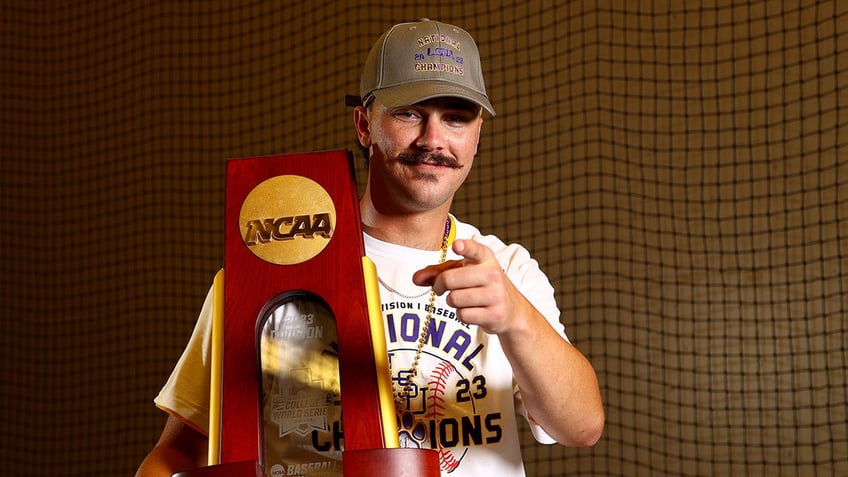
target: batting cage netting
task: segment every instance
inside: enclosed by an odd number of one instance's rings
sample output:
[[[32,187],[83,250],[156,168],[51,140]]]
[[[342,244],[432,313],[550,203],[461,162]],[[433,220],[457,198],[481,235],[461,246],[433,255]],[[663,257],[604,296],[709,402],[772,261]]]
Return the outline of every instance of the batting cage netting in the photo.
[[[461,25],[477,38],[495,117],[485,119],[479,157],[453,208],[459,218],[530,249],[554,284],[568,335],[593,363],[600,379],[607,419],[603,438],[591,449],[539,445],[522,429],[524,455],[529,476],[739,475],[848,476],[848,49],[848,1],[605,1],[457,2],[437,1],[202,2],[5,2],[0,8],[0,199],[2,203],[2,309],[0,411],[0,474],[7,476],[130,476],[157,439],[166,416],[151,403],[187,341],[206,291],[223,259],[224,164],[230,158],[358,147],[344,95],[358,92],[361,65],[373,41],[393,23],[427,17]]]

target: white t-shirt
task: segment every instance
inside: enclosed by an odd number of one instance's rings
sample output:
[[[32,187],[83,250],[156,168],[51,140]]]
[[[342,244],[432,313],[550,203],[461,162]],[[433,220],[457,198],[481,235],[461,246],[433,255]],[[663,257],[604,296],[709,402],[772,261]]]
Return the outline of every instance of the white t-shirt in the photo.
[[[365,254],[375,263],[380,281],[380,293],[393,387],[409,393],[401,399],[404,410],[398,420],[401,445],[405,447],[423,447],[438,450],[443,476],[499,476],[512,477],[524,475],[516,422],[517,415],[527,416],[509,364],[496,337],[459,321],[454,310],[445,303],[446,295],[436,297],[433,309],[429,305],[431,297],[428,288],[416,286],[412,281],[413,272],[439,261],[440,252],[419,250],[380,241],[365,234]],[[189,343],[168,381],[154,401],[157,405],[206,433],[208,429],[210,356],[208,350],[211,335],[212,295],[210,290]],[[472,239],[491,248],[509,278],[563,338],[567,340],[555,300],[553,287],[524,247],[516,244],[507,245],[492,235],[483,236],[476,228],[453,219],[456,238]],[[421,353],[417,376],[410,376],[410,370],[428,309],[431,313],[430,332]],[[531,430],[539,442],[549,444],[556,442],[530,419]],[[337,459],[341,453],[337,449],[329,451],[329,458]],[[462,258],[448,251],[447,260]]]

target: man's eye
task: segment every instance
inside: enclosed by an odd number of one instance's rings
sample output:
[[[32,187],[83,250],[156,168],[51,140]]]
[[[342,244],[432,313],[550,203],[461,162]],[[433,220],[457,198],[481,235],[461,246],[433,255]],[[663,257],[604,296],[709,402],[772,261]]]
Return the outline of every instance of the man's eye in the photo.
[[[467,115],[457,114],[459,115],[454,115],[446,116],[447,121],[454,124],[462,124],[469,123],[473,118]]]
[[[418,116],[412,111],[404,110],[402,111],[397,111],[393,114],[397,117],[406,119],[415,118]]]

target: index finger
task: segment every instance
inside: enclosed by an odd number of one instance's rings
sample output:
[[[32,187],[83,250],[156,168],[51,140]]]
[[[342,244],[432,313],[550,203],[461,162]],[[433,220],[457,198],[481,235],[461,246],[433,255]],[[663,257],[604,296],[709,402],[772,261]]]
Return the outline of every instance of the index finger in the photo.
[[[437,277],[443,272],[449,269],[457,267],[461,265],[460,261],[451,260],[438,264],[430,265],[414,273],[412,279],[414,284],[421,286],[432,286]]]
[[[470,262],[478,265],[488,259],[491,252],[487,247],[473,240],[467,239],[457,239],[453,244],[453,251]]]

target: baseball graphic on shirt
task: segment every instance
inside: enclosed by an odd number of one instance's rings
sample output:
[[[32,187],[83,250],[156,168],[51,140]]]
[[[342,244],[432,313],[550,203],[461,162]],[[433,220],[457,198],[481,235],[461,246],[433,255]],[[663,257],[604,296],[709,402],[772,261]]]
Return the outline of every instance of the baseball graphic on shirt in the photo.
[[[395,388],[404,410],[399,415],[398,423],[401,447],[426,448],[438,450],[441,471],[451,472],[456,469],[467,451],[463,437],[468,431],[462,427],[468,423],[457,416],[475,415],[475,405],[473,397],[464,392],[468,382],[451,362],[426,352],[421,355],[417,376],[413,376],[409,369],[394,373]],[[395,357],[399,354],[413,356],[415,350],[400,350],[392,353]],[[408,389],[408,397],[402,390]]]

